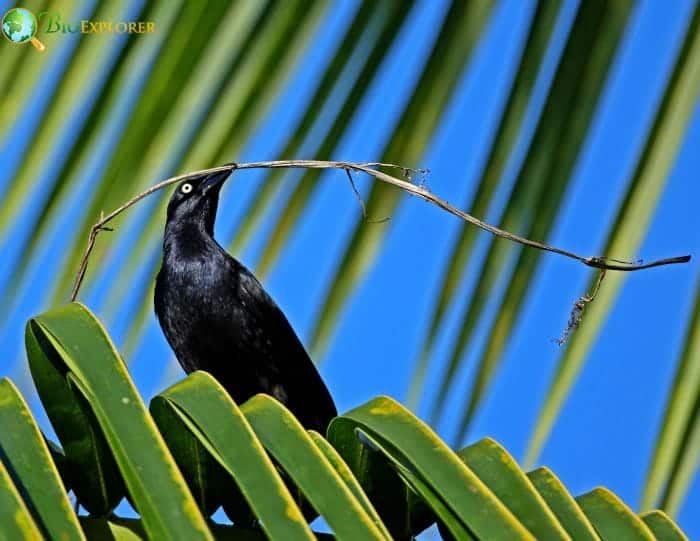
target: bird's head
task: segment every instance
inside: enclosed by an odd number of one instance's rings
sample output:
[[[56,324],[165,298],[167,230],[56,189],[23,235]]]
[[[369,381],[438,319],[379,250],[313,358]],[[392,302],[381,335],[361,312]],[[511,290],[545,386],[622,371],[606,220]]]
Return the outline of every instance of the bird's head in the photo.
[[[167,211],[167,217],[168,223],[191,223],[204,226],[206,232],[212,233],[218,204],[219,193],[223,184],[230,175],[231,170],[227,170],[189,178],[179,184],[171,197]]]

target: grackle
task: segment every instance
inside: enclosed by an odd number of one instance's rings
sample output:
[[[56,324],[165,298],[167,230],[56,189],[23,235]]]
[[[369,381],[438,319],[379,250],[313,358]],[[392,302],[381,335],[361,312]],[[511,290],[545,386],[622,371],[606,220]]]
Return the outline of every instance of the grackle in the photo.
[[[163,247],[163,261],[156,280],[154,301],[156,314],[165,336],[183,369],[188,373],[197,370],[205,370],[218,380],[238,405],[259,392],[271,395],[287,406],[304,427],[324,433],[330,421],[337,413],[330,394],[298,337],[283,313],[251,272],[222,248],[213,237],[213,232],[220,190],[231,171],[223,171],[185,180],[177,187],[168,205]]]

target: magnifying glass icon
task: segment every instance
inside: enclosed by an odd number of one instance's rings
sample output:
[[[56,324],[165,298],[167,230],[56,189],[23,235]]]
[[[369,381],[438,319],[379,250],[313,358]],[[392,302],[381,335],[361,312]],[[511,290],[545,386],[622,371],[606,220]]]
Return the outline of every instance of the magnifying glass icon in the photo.
[[[29,42],[40,52],[45,51],[45,46],[40,40],[35,37],[38,29],[38,23],[36,17],[30,10],[23,8],[14,8],[7,11],[2,18],[1,30],[6,39],[15,44],[21,44]]]

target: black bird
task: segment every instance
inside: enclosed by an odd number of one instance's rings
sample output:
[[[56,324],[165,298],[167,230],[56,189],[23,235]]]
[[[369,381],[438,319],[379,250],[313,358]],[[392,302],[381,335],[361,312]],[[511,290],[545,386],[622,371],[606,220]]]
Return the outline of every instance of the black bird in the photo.
[[[324,433],[330,421],[337,413],[331,396],[305,349],[284,314],[250,271],[221,247],[213,237],[213,232],[220,190],[231,171],[224,171],[188,179],[179,185],[169,201],[164,237],[162,265],[156,280],[154,301],[156,314],[165,336],[184,371],[205,370],[218,380],[239,405],[257,393],[268,393],[287,406],[305,427]]]

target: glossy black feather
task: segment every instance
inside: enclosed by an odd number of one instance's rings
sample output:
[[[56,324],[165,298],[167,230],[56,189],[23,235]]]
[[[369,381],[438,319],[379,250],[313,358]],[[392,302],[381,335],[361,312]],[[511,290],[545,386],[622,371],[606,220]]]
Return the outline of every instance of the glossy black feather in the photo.
[[[182,183],[172,196],[169,206],[164,238],[162,266],[156,280],[155,297],[155,311],[165,336],[185,372],[204,370],[213,375],[239,404],[258,393],[268,393],[284,403],[306,427],[324,433],[329,422],[336,414],[334,403],[314,365],[284,314],[249,270],[224,250],[212,237],[220,187],[229,174],[224,172]]]

